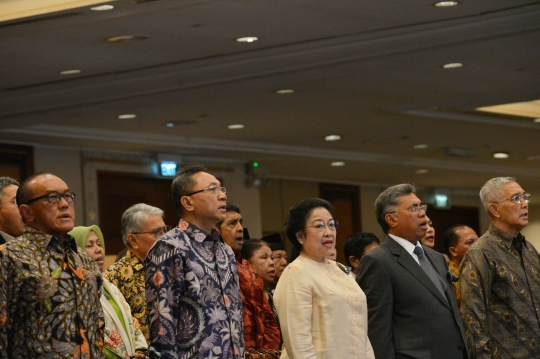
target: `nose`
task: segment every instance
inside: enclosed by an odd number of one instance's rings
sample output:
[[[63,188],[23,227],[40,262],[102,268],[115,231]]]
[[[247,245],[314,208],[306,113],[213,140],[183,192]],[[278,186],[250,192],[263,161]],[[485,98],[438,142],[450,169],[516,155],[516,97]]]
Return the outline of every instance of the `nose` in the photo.
[[[269,262],[269,266],[270,268],[274,268],[275,266],[275,265],[272,259],[270,258]]]

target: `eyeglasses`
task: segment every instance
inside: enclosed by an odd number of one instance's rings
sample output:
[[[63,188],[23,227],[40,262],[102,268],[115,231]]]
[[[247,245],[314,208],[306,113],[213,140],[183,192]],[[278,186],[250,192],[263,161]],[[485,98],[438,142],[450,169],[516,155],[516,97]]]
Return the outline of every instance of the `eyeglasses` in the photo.
[[[414,214],[417,214],[421,212],[419,211],[423,211],[425,214],[427,211],[427,206],[426,204],[422,204],[420,205],[414,205],[412,208],[400,211],[395,210],[397,211],[388,212],[388,214],[396,213],[401,212],[410,212]]]
[[[324,231],[327,227],[332,231],[334,231],[337,229],[338,225],[338,221],[334,220],[329,221],[326,225],[322,220],[317,223],[318,224],[307,226],[306,227],[314,228],[316,231],[320,232]]]
[[[507,199],[504,199],[500,201],[496,202],[497,203],[503,202],[505,201],[509,201],[516,204],[520,204],[523,202],[529,203],[530,202],[531,194],[529,193],[524,193],[523,195],[517,194],[516,194],[511,197]]]
[[[60,202],[63,197],[65,199],[67,203],[73,203],[77,194],[70,192],[59,193],[57,192],[52,192],[32,199],[23,204],[28,205],[36,201],[43,199],[47,199],[49,203],[54,204],[56,204]]]
[[[212,193],[217,195],[219,191],[223,192],[225,195],[226,191],[226,188],[224,187],[219,187],[216,185],[212,185],[208,187],[201,190],[196,191],[186,195],[187,196],[191,196],[198,193],[204,192],[211,191]]]
[[[164,234],[171,230],[171,227],[169,226],[165,226],[163,227],[158,227],[152,230],[153,231],[141,232],[132,232],[132,234],[149,234],[153,235],[156,239],[158,239]]]

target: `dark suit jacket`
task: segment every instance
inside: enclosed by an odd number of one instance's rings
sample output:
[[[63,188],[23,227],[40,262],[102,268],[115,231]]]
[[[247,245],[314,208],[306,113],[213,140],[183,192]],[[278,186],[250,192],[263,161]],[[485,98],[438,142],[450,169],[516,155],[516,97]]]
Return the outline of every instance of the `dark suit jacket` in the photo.
[[[3,244],[7,243],[6,242],[1,234],[0,235],[0,245]]]
[[[443,256],[435,251],[423,246],[426,256],[447,285],[446,300],[417,262],[402,246],[387,235],[385,243],[364,256],[360,262],[356,280],[367,296],[368,308],[368,335],[374,350],[376,359],[401,358],[413,358],[460,359],[468,357],[466,346],[466,340],[447,266]]]

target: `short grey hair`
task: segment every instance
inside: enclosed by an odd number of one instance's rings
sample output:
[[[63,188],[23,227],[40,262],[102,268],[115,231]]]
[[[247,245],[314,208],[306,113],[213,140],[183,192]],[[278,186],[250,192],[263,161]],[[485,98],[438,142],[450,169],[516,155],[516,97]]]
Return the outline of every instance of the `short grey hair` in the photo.
[[[128,240],[128,235],[135,232],[139,232],[143,230],[144,223],[148,220],[149,216],[158,215],[164,218],[164,211],[159,208],[142,203],[138,203],[130,207],[123,213],[121,221],[122,231],[122,239],[127,248],[130,248],[131,246]]]
[[[3,198],[4,192],[3,192],[5,187],[12,185],[16,185],[18,187],[20,186],[19,182],[12,178],[8,177],[0,177],[0,200]],[[0,209],[1,207],[1,202],[0,204]]]
[[[388,188],[381,193],[377,198],[375,202],[375,214],[378,222],[382,229],[384,233],[388,233],[389,227],[386,221],[385,216],[389,213],[393,211],[400,203],[399,197],[410,194],[414,194],[416,190],[415,186],[411,184],[399,184]]]
[[[505,183],[516,182],[515,178],[511,177],[495,177],[486,182],[482,187],[479,193],[480,199],[485,211],[489,214],[489,203],[495,203],[503,199],[505,193],[502,187]]]

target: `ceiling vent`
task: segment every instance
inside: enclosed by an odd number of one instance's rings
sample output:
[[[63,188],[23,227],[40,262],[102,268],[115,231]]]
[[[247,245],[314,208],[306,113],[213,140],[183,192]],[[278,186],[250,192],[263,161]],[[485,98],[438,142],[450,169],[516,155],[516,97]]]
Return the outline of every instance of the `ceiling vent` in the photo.
[[[475,152],[473,149],[467,148],[445,147],[447,148],[443,148],[443,153],[445,156],[452,157],[470,158],[475,156]]]

